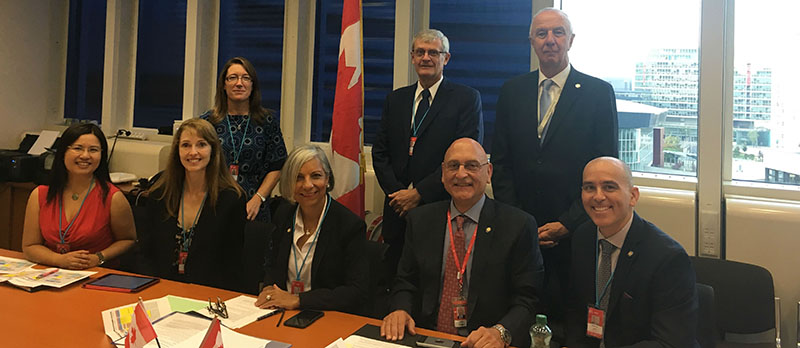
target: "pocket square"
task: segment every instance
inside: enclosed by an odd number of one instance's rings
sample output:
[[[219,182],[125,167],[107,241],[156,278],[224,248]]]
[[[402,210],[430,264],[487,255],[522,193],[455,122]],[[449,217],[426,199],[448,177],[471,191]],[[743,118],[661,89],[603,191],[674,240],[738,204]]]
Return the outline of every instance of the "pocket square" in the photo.
[[[630,300],[633,300],[633,297],[629,294],[627,292],[623,292],[623,297]]]

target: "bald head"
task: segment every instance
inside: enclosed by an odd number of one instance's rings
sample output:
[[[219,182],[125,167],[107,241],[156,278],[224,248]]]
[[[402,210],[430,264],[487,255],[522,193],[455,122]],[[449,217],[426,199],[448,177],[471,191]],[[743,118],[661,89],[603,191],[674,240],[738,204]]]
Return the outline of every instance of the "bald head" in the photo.
[[[446,190],[451,196],[455,205],[461,212],[465,212],[481,199],[487,185],[491,181],[492,167],[482,146],[472,138],[462,138],[453,142],[446,152],[442,167],[442,182]]]
[[[592,160],[585,165],[584,173],[588,170],[593,169],[589,167],[601,165],[612,167],[616,167],[620,172],[620,176],[619,178],[620,184],[623,184],[630,188],[633,187],[632,172],[628,165],[622,161],[614,157],[606,156],[602,156],[604,157],[599,157]]]
[[[588,215],[606,238],[611,237],[622,229],[632,217],[634,208],[639,196],[638,188],[633,186],[631,171],[625,163],[613,157],[600,157],[589,162],[584,168],[581,195],[583,206]]]

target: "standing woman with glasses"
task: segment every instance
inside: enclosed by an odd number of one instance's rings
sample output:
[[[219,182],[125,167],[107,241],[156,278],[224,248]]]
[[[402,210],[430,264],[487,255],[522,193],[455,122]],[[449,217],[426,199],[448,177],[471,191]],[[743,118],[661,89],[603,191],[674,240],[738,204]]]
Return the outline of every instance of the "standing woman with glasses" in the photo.
[[[151,189],[147,208],[150,236],[143,245],[145,273],[173,280],[235,290],[240,290],[240,276],[245,218],[245,202],[241,188],[233,180],[226,167],[219,140],[213,127],[209,122],[199,119],[191,119],[183,122],[174,136],[167,166],[163,174]]]
[[[79,124],[68,127],[63,133],[57,147],[49,184],[40,186],[33,190],[27,203],[22,242],[22,248],[26,258],[33,262],[69,269],[84,269],[102,265],[108,260],[115,259],[133,246],[136,238],[133,216],[130,206],[123,193],[110,182],[107,156],[108,148],[105,136],[98,126],[91,124]]]
[[[221,142],[227,168],[238,184],[244,189],[247,199],[246,210],[247,219],[270,222],[268,199],[280,176],[280,170],[286,158],[287,153],[278,122],[275,118],[274,112],[261,106],[261,95],[259,81],[254,66],[244,57],[236,57],[229,60],[222,69],[218,79],[214,108],[199,117],[212,123]]]

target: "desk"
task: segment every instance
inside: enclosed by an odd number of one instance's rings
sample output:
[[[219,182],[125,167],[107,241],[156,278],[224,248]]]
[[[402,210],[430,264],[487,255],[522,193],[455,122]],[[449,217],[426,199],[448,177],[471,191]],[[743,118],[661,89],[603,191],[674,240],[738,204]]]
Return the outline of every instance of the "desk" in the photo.
[[[48,346],[81,347],[110,347],[109,339],[104,332],[100,311],[136,302],[140,295],[144,300],[157,298],[167,295],[174,295],[198,299],[205,299],[218,296],[225,300],[237,297],[240,293],[193,284],[188,284],[162,279],[159,283],[135,294],[85,289],[76,284],[60,289],[45,289],[31,294],[10,284],[0,284],[0,341],[4,347],[41,347]],[[307,348],[324,347],[340,337],[345,338],[365,324],[380,325],[380,320],[332,311],[326,311],[324,316],[308,328],[300,329],[283,326],[275,327],[279,316],[274,316],[235,330],[244,334],[292,344],[296,348]],[[456,340],[464,340],[460,337],[418,328],[418,333]],[[21,252],[0,249],[0,255],[9,257],[24,258]],[[125,273],[103,268],[93,268],[97,273],[92,279],[111,272]],[[298,311],[287,311],[284,319],[291,317]]]

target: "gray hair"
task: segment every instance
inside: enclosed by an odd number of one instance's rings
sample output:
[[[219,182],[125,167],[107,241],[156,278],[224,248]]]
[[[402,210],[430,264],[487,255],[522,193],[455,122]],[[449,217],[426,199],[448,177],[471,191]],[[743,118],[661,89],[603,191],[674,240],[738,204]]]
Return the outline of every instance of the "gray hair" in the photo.
[[[531,22],[529,30],[529,36],[533,38],[533,28],[534,30],[533,23],[534,19],[540,14],[544,12],[550,11],[554,11],[561,15],[565,22],[568,36],[574,34],[571,22],[567,14],[563,11],[557,8],[553,7],[545,7],[536,12],[533,16]]]
[[[442,45],[442,49],[445,53],[449,53],[449,41],[447,37],[440,31],[435,29],[424,29],[416,34],[413,38],[412,45],[412,52],[415,48],[414,44],[418,41],[425,42],[432,42],[436,40],[441,40]]]
[[[294,149],[289,155],[281,171],[279,187],[279,191],[282,197],[294,203],[294,192],[298,174],[305,163],[315,158],[319,161],[322,166],[324,171],[328,178],[328,185],[325,192],[330,192],[334,186],[334,176],[329,162],[323,150],[318,145],[304,145]]]

